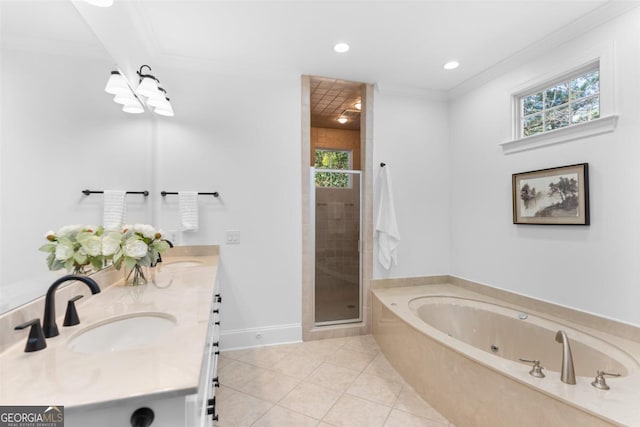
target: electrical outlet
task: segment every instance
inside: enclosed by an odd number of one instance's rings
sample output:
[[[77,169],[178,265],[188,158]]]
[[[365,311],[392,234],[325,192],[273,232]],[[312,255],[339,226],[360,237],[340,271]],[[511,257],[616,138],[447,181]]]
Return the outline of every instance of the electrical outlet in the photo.
[[[226,232],[226,236],[225,238],[226,244],[240,244],[240,231],[238,230],[227,230]]]

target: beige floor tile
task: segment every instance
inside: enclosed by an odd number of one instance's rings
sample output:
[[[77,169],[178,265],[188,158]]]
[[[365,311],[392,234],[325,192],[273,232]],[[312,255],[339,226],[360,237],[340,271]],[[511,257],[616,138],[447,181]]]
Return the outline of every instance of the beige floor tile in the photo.
[[[323,421],[338,427],[382,427],[391,409],[383,405],[378,404],[346,394],[345,393],[331,409],[323,419]]]
[[[225,357],[221,354],[220,354],[217,360],[217,366],[218,370],[222,369],[222,368],[231,363],[235,360]]]
[[[301,380],[284,375],[274,371],[266,370],[237,388],[237,390],[269,402],[276,403],[291,391],[295,387],[296,387]]]
[[[333,339],[320,340],[308,341],[303,343],[303,345],[294,350],[303,354],[309,354],[324,358],[330,355],[342,347],[345,343],[347,338],[331,338]]]
[[[275,406],[273,407],[251,427],[316,427],[318,420],[289,410],[279,406]]]
[[[283,345],[281,346],[277,346],[261,347],[252,349],[231,351],[223,353],[225,357],[231,358],[240,361],[265,368],[270,368],[293,350],[292,345]]]
[[[390,414],[388,418],[383,427],[444,427],[448,424],[442,424],[438,422],[424,418],[401,411],[393,409]]]
[[[372,336],[361,336],[322,340],[268,347],[223,352],[219,357],[218,372],[222,385],[217,394],[217,407],[220,418],[217,427],[269,426],[288,427],[369,427],[454,426],[420,397],[399,375],[391,366],[379,350]]]
[[[375,375],[361,374],[347,390],[348,394],[366,399],[378,403],[391,407],[393,406],[402,388],[402,384],[397,382],[391,381]]]
[[[266,371],[265,369],[249,364],[235,360],[233,360],[218,370],[218,374],[221,384],[234,388],[240,387],[254,378],[258,377],[261,373]]]
[[[393,368],[382,353],[379,353],[371,363],[367,367],[363,373],[375,375],[400,383],[404,383],[404,381],[400,374]]]
[[[328,388],[340,391],[345,391],[355,380],[360,374],[360,372],[355,370],[350,369],[324,362],[310,375],[306,378],[306,382],[317,384]]]
[[[362,372],[376,356],[374,355],[342,348],[328,356],[326,359],[327,362],[340,366]]]
[[[271,367],[271,369],[286,375],[300,379],[304,379],[310,374],[322,363],[323,359],[319,356],[308,354],[303,354],[296,352],[292,352],[284,357],[278,362]]]
[[[283,407],[320,420],[334,404],[341,395],[340,391],[333,390],[314,384],[303,382],[295,388],[278,403]]]
[[[426,402],[409,386],[405,385],[399,395],[393,409],[398,409],[409,413],[447,425],[448,420]]]
[[[356,336],[347,338],[345,343],[341,348],[357,351],[374,355],[380,354],[380,349],[377,343],[374,338],[370,334],[365,336]]]
[[[273,406],[272,404],[242,393],[226,388],[222,386],[216,396],[216,408],[219,416],[219,420],[216,424],[217,427],[241,427],[250,426]]]

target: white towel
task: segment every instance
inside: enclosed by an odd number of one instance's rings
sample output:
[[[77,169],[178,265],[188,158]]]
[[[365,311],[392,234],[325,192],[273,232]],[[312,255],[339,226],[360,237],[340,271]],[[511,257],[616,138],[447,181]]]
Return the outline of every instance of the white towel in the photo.
[[[104,198],[103,225],[106,230],[119,230],[125,221],[126,215],[126,192],[117,190],[104,190]]]
[[[181,191],[178,193],[179,199],[179,206],[182,231],[197,231],[199,226],[198,209],[198,193],[194,191]]]
[[[385,269],[389,269],[392,263],[397,266],[397,257],[396,250],[399,244],[400,239],[395,212],[392,185],[389,165],[381,168],[378,178],[377,216],[375,229],[378,243],[378,260]]]

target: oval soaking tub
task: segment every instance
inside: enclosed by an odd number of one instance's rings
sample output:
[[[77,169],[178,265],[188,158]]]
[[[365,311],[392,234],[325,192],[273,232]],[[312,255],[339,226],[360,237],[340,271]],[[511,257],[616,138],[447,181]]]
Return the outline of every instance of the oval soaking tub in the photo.
[[[523,364],[519,359],[539,360],[547,371],[560,372],[562,356],[562,345],[554,341],[557,330],[564,330],[568,335],[573,357],[576,376],[593,377],[598,370],[625,376],[638,370],[638,365],[632,357],[612,344],[564,325],[525,312],[494,304],[466,298],[439,296],[432,296],[412,299],[408,304],[412,312],[429,325],[451,337],[489,353]]]
[[[372,290],[372,332],[388,361],[420,395],[454,424],[460,426],[532,426],[640,426],[640,363],[640,343],[606,333],[603,329],[595,330],[550,316],[533,313],[515,305],[452,285],[444,284]],[[577,385],[561,383],[559,374],[564,346],[554,341],[558,330],[566,331],[573,355]],[[606,377],[611,390],[601,390],[591,386],[597,370],[621,374],[621,377]],[[532,365],[521,362],[520,358],[540,360],[546,378],[539,378],[528,375]]]

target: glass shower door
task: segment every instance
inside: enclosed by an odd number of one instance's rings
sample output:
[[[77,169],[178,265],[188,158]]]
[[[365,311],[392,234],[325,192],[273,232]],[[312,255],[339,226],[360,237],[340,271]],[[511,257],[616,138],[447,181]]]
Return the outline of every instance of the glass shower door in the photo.
[[[361,260],[360,252],[361,230],[361,179],[360,171],[319,169],[311,168],[313,189],[311,195],[313,218],[315,230],[314,237],[314,308],[315,322],[318,326],[362,321]]]

